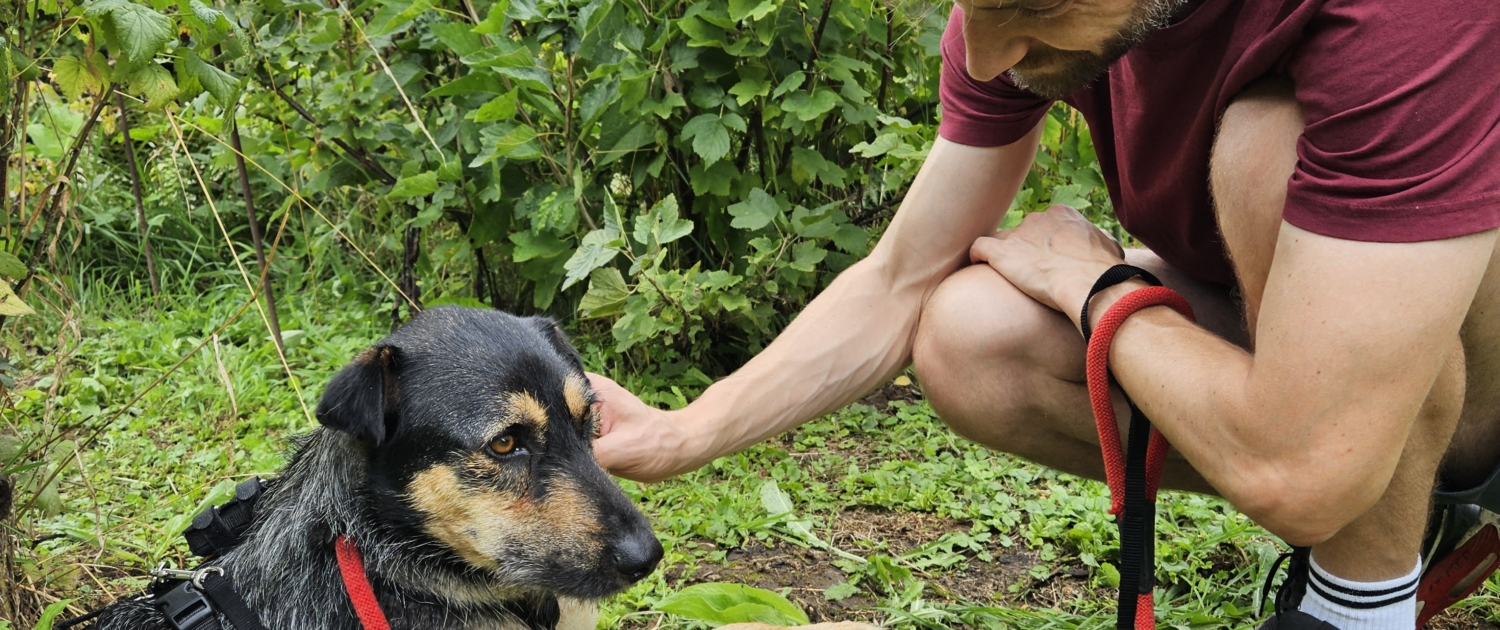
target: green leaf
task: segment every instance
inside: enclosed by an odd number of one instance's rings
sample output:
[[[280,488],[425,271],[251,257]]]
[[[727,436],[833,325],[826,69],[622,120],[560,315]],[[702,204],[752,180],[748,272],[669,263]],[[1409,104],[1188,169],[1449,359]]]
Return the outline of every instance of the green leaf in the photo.
[[[27,267],[19,258],[5,251],[0,251],[0,276],[6,277],[19,280],[25,276],[27,272]]]
[[[593,123],[614,100],[619,90],[620,80],[617,75],[607,80],[597,84],[583,93],[580,106],[580,127],[585,127]]]
[[[400,177],[387,195],[387,199],[405,199],[430,195],[438,190],[438,182],[437,171],[428,171],[409,177]]]
[[[776,0],[729,0],[728,9],[730,18],[736,21],[740,21],[749,18],[753,20],[761,19],[778,8]]]
[[[52,70],[54,79],[65,95],[70,100],[78,100],[83,93],[98,94],[105,84],[102,78],[90,70],[85,62],[76,57],[70,55],[57,58],[54,62]],[[107,69],[107,66],[96,63],[94,68]],[[101,54],[95,57],[100,62],[104,61]]]
[[[1053,187],[1051,194],[1051,203],[1066,205],[1078,210],[1086,209],[1092,205],[1088,198],[1088,192],[1083,185],[1073,184]]]
[[[499,158],[507,158],[520,160],[534,159],[540,155],[539,149],[532,143],[537,134],[533,128],[528,125],[511,122],[506,122],[486,127],[480,131],[481,151],[469,165],[471,168],[481,166]]]
[[[722,583],[706,583],[690,586],[664,599],[657,607],[658,611],[716,624],[745,623],[759,623],[782,626],[791,625],[804,625],[809,623],[807,616],[798,606],[776,592],[740,584]]]
[[[726,209],[734,218],[730,224],[734,228],[753,231],[765,227],[779,214],[780,208],[776,200],[760,188],[755,188],[751,192],[747,200],[730,206]]]
[[[731,145],[728,131],[719,115],[715,114],[702,114],[687,122],[682,129],[681,137],[685,139],[691,138],[693,149],[706,163],[711,164],[723,158],[729,152]]]
[[[33,314],[34,310],[23,302],[14,292],[10,284],[0,279],[0,316],[19,316]]]
[[[856,256],[862,256],[868,253],[869,235],[864,228],[848,223],[839,226],[831,238],[834,244],[843,251]]]
[[[626,300],[633,293],[626,284],[620,271],[612,267],[604,267],[591,272],[589,289],[580,302],[579,308],[583,317],[590,318],[612,315],[622,311]]]
[[[898,134],[894,133],[885,133],[877,136],[873,142],[861,142],[850,149],[850,153],[855,153],[867,158],[872,158],[884,155],[898,146],[900,140]]]
[[[675,194],[670,194],[650,209],[647,213],[637,216],[633,235],[636,241],[651,248],[655,248],[677,240],[691,234],[693,227],[692,221],[679,218],[679,207]]]
[[[52,630],[55,620],[73,600],[60,600],[47,606],[44,610],[33,630]]]
[[[587,277],[595,270],[607,264],[617,256],[620,250],[625,244],[618,230],[596,229],[584,236],[579,247],[564,265],[567,273],[562,286],[563,291]]]
[[[787,76],[777,87],[771,95],[773,99],[777,99],[788,92],[795,90],[801,86],[806,79],[805,73],[801,71],[797,71]]]
[[[517,111],[517,104],[519,91],[512,91],[493,99],[475,111],[473,115],[473,120],[479,123],[508,120],[514,117]]]
[[[233,25],[223,13],[217,9],[208,6],[199,0],[190,0],[189,9],[194,17],[195,17],[206,26],[220,33],[227,33],[233,29]]]
[[[513,20],[524,22],[538,19],[544,17],[536,8],[536,0],[510,0],[505,9],[505,15]]]
[[[793,249],[793,259],[789,266],[793,269],[804,272],[811,272],[815,270],[817,265],[827,256],[827,250],[823,249],[815,241],[800,241]]]
[[[827,601],[840,601],[848,598],[858,593],[860,589],[847,581],[844,581],[830,587],[824,591],[824,596]]]
[[[429,30],[452,51],[461,56],[468,56],[480,52],[484,47],[483,41],[475,28],[471,28],[467,25],[450,22],[443,22],[430,25]]]
[[[205,62],[193,50],[184,50],[180,61],[184,64],[184,72],[189,76],[196,78],[210,95],[224,107],[231,107],[237,102],[240,84],[236,78],[226,72]]]
[[[1113,564],[1105,562],[1100,565],[1096,573],[1096,580],[1110,588],[1118,588],[1120,583],[1120,574],[1118,569]]]
[[[385,4],[371,19],[370,25],[366,30],[366,36],[377,37],[391,33],[414,20],[421,15],[434,7],[433,0],[394,0]]]
[[[477,93],[488,93],[501,94],[507,92],[502,83],[496,78],[488,73],[474,72],[454,80],[430,91],[423,95],[423,98],[430,98],[463,95]]]
[[[728,90],[729,94],[734,95],[739,105],[745,105],[756,97],[765,96],[769,90],[769,83],[763,79],[751,77],[747,77]]]
[[[554,235],[550,233],[537,234],[529,231],[522,231],[511,234],[509,240],[517,246],[512,255],[513,261],[519,263],[534,259],[543,259],[555,257],[569,249],[568,243],[559,239]]]
[[[150,60],[172,37],[172,21],[152,8],[127,2],[113,5],[108,11],[108,19],[113,28],[116,41],[120,47],[119,52],[130,65],[137,65]]]
[[[808,122],[814,120],[832,110],[839,102],[838,96],[830,90],[820,87],[811,96],[804,92],[796,92],[790,95],[781,105],[782,109],[793,114],[802,122]]]
[[[131,93],[146,96],[148,108],[155,108],[177,97],[179,91],[176,81],[167,69],[157,63],[148,63],[135,71],[126,79]]]

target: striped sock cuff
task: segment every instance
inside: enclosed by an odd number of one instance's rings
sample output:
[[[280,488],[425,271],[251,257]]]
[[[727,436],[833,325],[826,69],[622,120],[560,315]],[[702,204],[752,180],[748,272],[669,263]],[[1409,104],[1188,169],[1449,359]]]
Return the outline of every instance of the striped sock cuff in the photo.
[[[1415,619],[1415,602],[1421,569],[1420,560],[1408,575],[1377,582],[1358,582],[1336,576],[1323,569],[1314,558],[1310,563],[1308,591],[1301,607],[1302,611],[1344,630],[1382,630],[1411,628]]]

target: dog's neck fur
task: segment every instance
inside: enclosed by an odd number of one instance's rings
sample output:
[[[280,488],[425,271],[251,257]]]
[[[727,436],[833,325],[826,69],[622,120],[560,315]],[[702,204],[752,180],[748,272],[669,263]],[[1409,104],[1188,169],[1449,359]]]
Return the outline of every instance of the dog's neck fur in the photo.
[[[266,626],[274,630],[297,628],[356,630],[360,627],[341,579],[334,550],[335,537],[347,534],[357,543],[373,588],[394,630],[448,628],[467,630],[566,630],[594,628],[596,610],[592,602],[559,601],[551,595],[501,587],[480,571],[460,567],[439,547],[399,535],[379,518],[366,469],[367,451],[356,439],[339,432],[319,428],[304,440],[286,468],[257,503],[255,520],[243,544],[218,562],[229,568],[237,589]]]

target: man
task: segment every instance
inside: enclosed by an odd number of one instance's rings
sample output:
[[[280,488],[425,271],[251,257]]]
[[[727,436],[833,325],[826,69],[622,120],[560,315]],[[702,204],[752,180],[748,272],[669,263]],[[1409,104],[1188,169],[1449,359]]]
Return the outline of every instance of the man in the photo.
[[[1500,255],[1500,14],[1488,0],[1058,0],[957,0],[943,44],[941,134],[893,222],[869,258],[845,271],[761,354],[679,412],[653,410],[600,376],[605,432],[596,449],[602,463],[618,475],[649,481],[679,474],[849,403],[913,362],[933,407],[957,432],[989,446],[1076,474],[1102,479],[1101,457],[1085,387],[1079,315],[1089,288],[1104,270],[1123,260],[1152,271],[1193,303],[1198,325],[1162,307],[1131,316],[1114,339],[1109,360],[1117,381],[1174,446],[1164,485],[1219,495],[1288,543],[1312,547],[1311,558],[1292,568],[1291,590],[1267,628],[1408,628],[1471,592],[1493,571],[1500,548],[1491,514],[1469,504],[1443,508],[1431,548],[1422,549],[1435,480],[1451,502],[1500,506],[1500,482],[1488,484],[1500,460]],[[1071,209],[1058,207],[1030,216],[1015,230],[991,234],[1033,161],[1043,115],[1056,98],[1086,115],[1121,224],[1150,249],[1125,252]],[[1142,282],[1132,280],[1092,299],[1094,319]]]

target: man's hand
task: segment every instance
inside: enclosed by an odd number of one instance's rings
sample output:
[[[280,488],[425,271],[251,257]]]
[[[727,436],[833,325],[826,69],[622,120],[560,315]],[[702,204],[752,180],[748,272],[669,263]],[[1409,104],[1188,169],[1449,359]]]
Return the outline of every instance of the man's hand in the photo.
[[[1015,229],[999,231],[992,236],[978,238],[970,248],[971,261],[987,263],[1018,288],[1037,301],[1076,320],[1083,302],[1096,279],[1112,266],[1124,262],[1123,251],[1119,244],[1072,208],[1064,205],[1055,205],[1043,212],[1030,214]]]
[[[599,401],[600,435],[594,445],[595,454],[601,466],[613,475],[641,482],[656,482],[693,469],[700,465],[681,459],[690,451],[684,447],[687,437],[682,428],[668,412],[651,407],[611,379],[597,374],[586,373]]]

